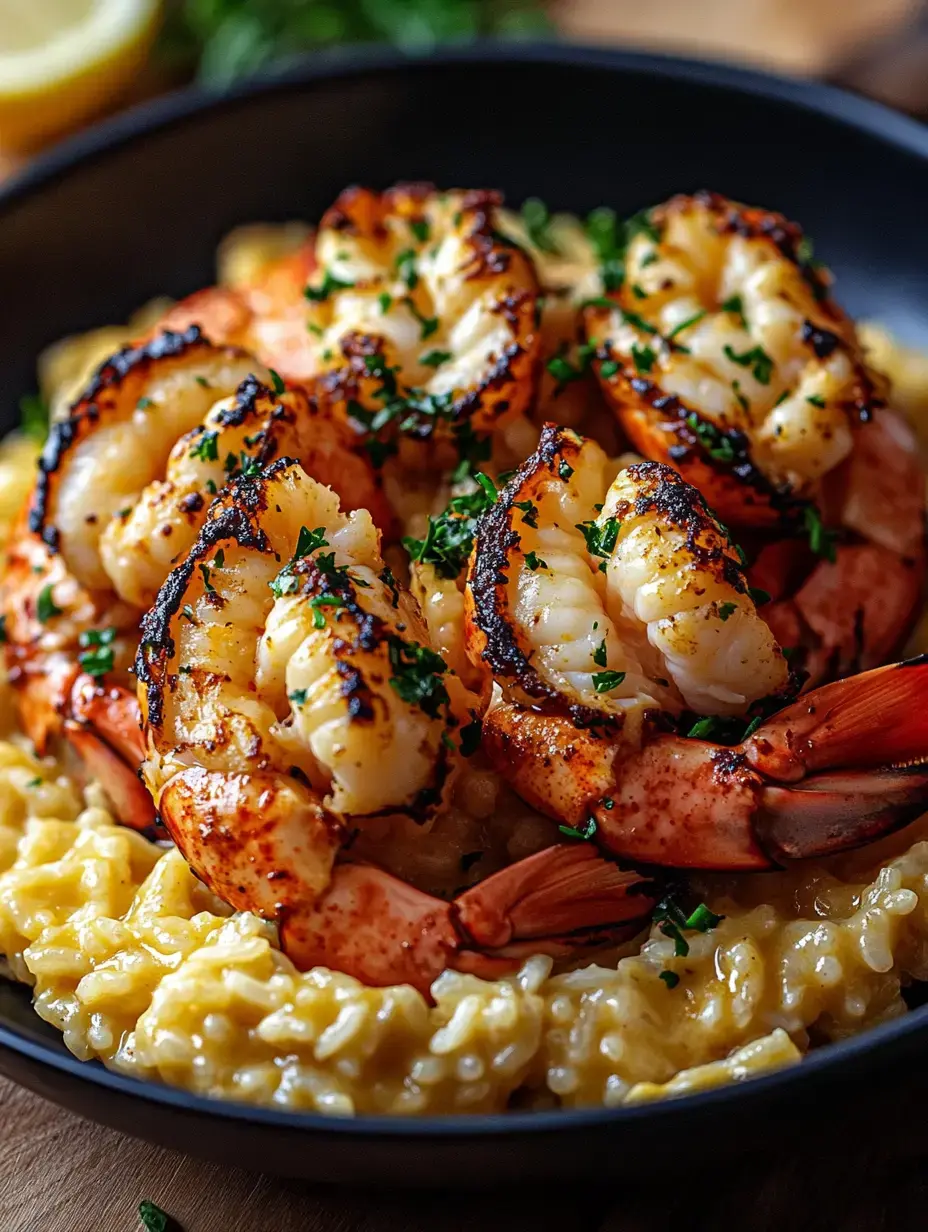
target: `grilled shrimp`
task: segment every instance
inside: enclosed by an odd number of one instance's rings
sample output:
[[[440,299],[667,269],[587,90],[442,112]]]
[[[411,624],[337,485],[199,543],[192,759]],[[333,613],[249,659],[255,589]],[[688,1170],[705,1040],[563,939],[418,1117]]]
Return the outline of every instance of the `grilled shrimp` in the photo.
[[[479,191],[438,192],[432,185],[409,184],[378,194],[359,188],[346,190],[321,220],[316,246],[317,270],[306,291],[311,303],[308,328],[317,345],[320,396],[358,429],[386,443],[427,438],[449,438],[463,446],[518,418],[529,407],[537,382],[540,339],[537,329],[538,286],[531,260],[494,229],[499,196]]]
[[[165,333],[145,345],[120,351],[102,366],[65,421],[55,424],[43,455],[33,496],[11,545],[3,586],[8,661],[27,732],[40,749],[62,731],[95,773],[106,780],[123,821],[145,824],[152,818],[148,793],[139,793],[134,771],[141,756],[137,707],[127,671],[134,655],[140,614],[156,593],[176,556],[190,546],[211,499],[232,471],[257,467],[282,451],[299,454],[320,477],[376,509],[384,506],[367,458],[353,453],[345,429],[325,418],[301,391],[272,393],[253,372],[272,377],[245,352],[207,343],[195,326],[183,334]],[[119,753],[124,753],[126,774],[118,775]]]
[[[631,440],[647,457],[672,463],[736,529],[783,524],[772,541],[766,532],[752,535],[759,555],[751,580],[781,601],[766,614],[784,643],[798,652],[811,684],[884,662],[904,641],[917,609],[924,566],[923,474],[912,432],[884,403],[885,383],[866,367],[853,325],[830,298],[828,274],[815,262],[799,227],[776,214],[740,206],[712,194],[675,198],[649,213],[628,246],[623,288],[585,309],[586,328],[598,341],[595,365],[605,392]]]
[[[916,816],[928,799],[928,719],[909,722],[908,713],[928,681],[928,659],[883,669],[816,691],[763,723],[763,716],[787,700],[789,681],[783,654],[755,607],[737,553],[694,489],[662,463],[629,466],[606,490],[603,453],[593,443],[548,425],[538,448],[479,522],[468,576],[469,654],[488,665],[501,692],[485,718],[483,747],[494,766],[528,802],[609,853],[650,864],[712,868],[761,868],[862,843]],[[755,713],[735,748],[710,743],[697,736],[728,728]],[[689,709],[705,716],[684,718],[688,736],[672,732]]]
[[[159,330],[183,331],[196,324],[216,345],[240,345],[289,380],[306,383],[317,371],[317,350],[306,328],[305,286],[316,265],[313,235],[303,235],[294,243],[287,244],[286,237],[279,237],[276,245],[266,243],[264,255],[256,252],[253,244],[249,260],[242,249],[238,255],[230,249],[221,264],[219,285],[203,288],[169,307],[156,322]]]
[[[349,840],[380,814],[403,813],[426,822],[441,808],[463,757],[473,746],[482,705],[426,644],[426,628],[414,599],[397,584],[380,556],[379,535],[367,512],[342,513],[336,495],[283,458],[258,475],[241,475],[217,499],[191,553],[168,578],[144,624],[137,671],[148,748],[142,771],[166,826],[197,874],[228,903],[280,922],[283,947],[302,966],[325,962],[375,983],[411,982],[424,989],[448,964],[480,967],[480,945],[489,945],[488,971],[512,964],[525,950],[505,948],[521,926],[559,953],[568,895],[577,894],[570,925],[587,940],[593,930],[637,920],[650,899],[630,894],[644,879],[620,872],[592,854],[561,859],[560,845],[504,870],[448,905],[370,865],[352,860]],[[531,893],[550,883],[554,909],[546,919],[535,912]]]
[[[649,458],[671,463],[704,494],[727,523],[768,524],[776,522],[789,501],[815,494],[817,482],[851,453],[855,425],[868,421],[882,402],[880,384],[865,365],[852,323],[830,297],[828,277],[812,258],[800,228],[776,213],[737,205],[716,194],[676,197],[651,211],[627,247],[623,285],[585,308],[585,328],[598,347],[594,365],[605,393],[635,448]]]
[[[613,721],[628,711],[655,706],[723,715],[742,713],[755,701],[783,689],[789,676],[785,661],[766,624],[758,617],[735,550],[696,492],[668,467],[654,463],[634,464],[609,483],[607,457],[595,442],[546,424],[538,449],[509,482],[498,503],[480,520],[468,586],[472,617],[470,655],[486,662],[506,696],[529,705],[555,700],[582,722]]]

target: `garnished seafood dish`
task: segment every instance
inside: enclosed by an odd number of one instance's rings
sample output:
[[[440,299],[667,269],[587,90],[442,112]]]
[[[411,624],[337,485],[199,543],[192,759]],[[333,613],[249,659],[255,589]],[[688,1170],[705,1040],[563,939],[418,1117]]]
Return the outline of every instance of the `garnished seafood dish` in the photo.
[[[918,429],[928,422],[928,371],[876,326],[853,322],[798,223],[710,192],[680,195],[624,220],[606,205],[582,220],[530,199],[515,213],[492,190],[401,184],[384,192],[348,188],[315,226],[244,227],[222,242],[216,285],[49,348],[20,427],[0,447],[3,738],[0,742],[0,961],[79,1058],[216,1097],[341,1115],[454,1113],[641,1103],[751,1077],[906,1012],[915,985],[928,979],[928,631],[923,619],[925,470]]]

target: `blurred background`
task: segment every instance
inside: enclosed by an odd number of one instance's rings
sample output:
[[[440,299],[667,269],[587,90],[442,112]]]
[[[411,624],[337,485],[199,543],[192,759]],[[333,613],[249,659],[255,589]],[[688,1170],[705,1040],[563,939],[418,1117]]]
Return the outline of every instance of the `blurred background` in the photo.
[[[386,43],[414,50],[491,35],[506,38],[556,37],[592,43],[674,51],[706,58],[719,58],[837,82],[920,116],[928,113],[928,9],[916,0],[646,0],[372,0],[0,0],[0,180],[40,149],[96,118],[197,79],[217,86],[311,50],[361,43]]]

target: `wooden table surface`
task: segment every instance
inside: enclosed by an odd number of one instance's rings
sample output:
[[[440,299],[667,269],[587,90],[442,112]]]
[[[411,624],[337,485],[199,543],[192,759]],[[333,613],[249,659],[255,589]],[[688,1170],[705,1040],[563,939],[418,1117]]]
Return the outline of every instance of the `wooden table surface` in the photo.
[[[484,1232],[755,1232],[912,1232],[928,1225],[928,1137],[923,1130],[924,1094],[909,1100],[901,1090],[888,1116],[846,1121],[840,1133],[827,1129],[809,1151],[749,1157],[686,1175],[686,1143],[668,1143],[666,1176],[634,1187],[618,1182],[546,1190],[513,1188],[488,1192],[392,1192],[304,1185],[213,1165],[148,1145],[84,1121],[0,1080],[0,1231],[5,1232],[139,1232],[138,1202],[153,1200],[172,1217],[171,1232],[459,1232],[474,1228]]]

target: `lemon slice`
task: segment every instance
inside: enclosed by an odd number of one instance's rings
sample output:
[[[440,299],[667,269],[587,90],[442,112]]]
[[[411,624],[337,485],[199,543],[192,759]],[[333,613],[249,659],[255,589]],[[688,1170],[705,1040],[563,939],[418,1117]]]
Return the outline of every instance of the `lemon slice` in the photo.
[[[0,148],[24,149],[71,128],[108,105],[132,81],[144,61],[157,28],[161,0],[0,0]]]

